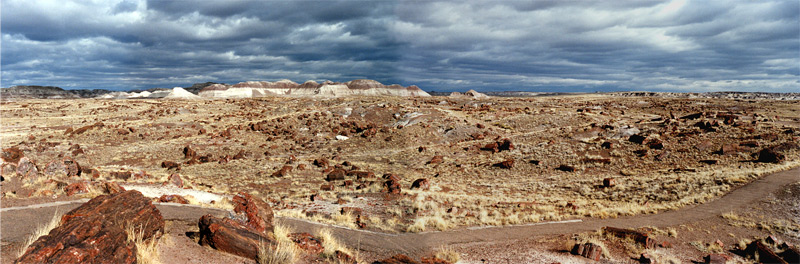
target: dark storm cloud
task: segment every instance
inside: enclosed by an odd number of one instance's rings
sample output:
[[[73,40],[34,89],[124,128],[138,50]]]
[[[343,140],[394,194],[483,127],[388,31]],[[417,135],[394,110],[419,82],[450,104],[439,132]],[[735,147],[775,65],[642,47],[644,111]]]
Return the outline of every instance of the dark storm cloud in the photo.
[[[603,90],[712,91],[718,90],[800,92],[800,3],[796,1],[508,1],[406,1],[160,1],[124,0],[112,2],[2,0],[2,85],[35,84],[80,88],[135,89],[157,87],[188,86],[195,82],[215,81],[232,83],[250,80],[274,80],[287,78],[300,82],[310,79],[344,81],[356,78],[371,78],[385,83],[416,84],[427,90],[447,91],[472,89],[487,90],[582,91]]]

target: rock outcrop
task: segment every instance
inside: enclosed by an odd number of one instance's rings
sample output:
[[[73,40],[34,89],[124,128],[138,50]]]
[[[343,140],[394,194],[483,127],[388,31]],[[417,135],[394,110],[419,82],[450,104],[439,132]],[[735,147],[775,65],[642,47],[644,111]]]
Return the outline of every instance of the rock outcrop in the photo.
[[[16,263],[136,263],[136,245],[127,237],[126,228],[132,228],[134,232],[140,233],[145,240],[158,238],[164,231],[164,220],[160,213],[152,203],[138,191],[133,190],[110,195],[104,195],[96,197],[77,208],[67,213],[62,217],[60,225],[32,243]]]

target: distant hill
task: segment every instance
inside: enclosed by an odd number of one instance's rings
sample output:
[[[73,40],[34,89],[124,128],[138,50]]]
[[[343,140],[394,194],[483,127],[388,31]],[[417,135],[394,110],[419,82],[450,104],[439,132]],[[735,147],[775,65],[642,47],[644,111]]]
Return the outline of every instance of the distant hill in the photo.
[[[78,94],[65,90],[59,87],[49,86],[14,86],[9,88],[0,88],[0,98],[7,99],[32,99],[36,98],[41,99],[60,99],[81,98]]]

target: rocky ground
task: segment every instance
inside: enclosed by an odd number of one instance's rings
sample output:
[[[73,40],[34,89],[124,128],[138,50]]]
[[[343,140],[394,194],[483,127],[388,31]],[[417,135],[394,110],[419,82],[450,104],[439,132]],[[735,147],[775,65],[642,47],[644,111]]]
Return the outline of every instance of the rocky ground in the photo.
[[[22,100],[2,103],[2,207],[8,207],[48,201],[88,198],[135,185],[154,186],[203,191],[214,195],[160,193],[149,199],[232,209],[236,193],[246,193],[266,202],[277,215],[380,232],[400,233],[458,229],[467,227],[528,224],[548,221],[624,217],[678,209],[715,199],[766,174],[796,167],[800,162],[798,144],[800,113],[797,101],[688,98],[625,97],[592,95],[516,98],[402,98],[372,97],[346,98],[269,98],[230,100]],[[734,220],[753,218],[744,211],[718,219],[718,225],[752,230],[754,235],[785,234],[791,242],[800,225],[796,216],[774,213],[755,223]],[[546,256],[563,238],[536,238]],[[611,248],[612,259],[641,252],[629,250],[619,253]],[[681,239],[697,232],[672,227]],[[689,229],[712,231],[714,221]],[[604,234],[582,234],[587,239],[604,239]],[[699,239],[698,253],[710,241]],[[471,252],[467,244],[456,248]]]

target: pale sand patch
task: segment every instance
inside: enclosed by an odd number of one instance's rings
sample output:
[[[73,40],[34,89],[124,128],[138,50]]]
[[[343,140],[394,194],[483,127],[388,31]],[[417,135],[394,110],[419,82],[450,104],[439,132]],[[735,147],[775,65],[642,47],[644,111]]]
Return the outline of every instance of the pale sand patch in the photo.
[[[138,184],[121,184],[121,186],[127,190],[136,190],[142,193],[144,196],[152,198],[158,198],[164,195],[180,195],[186,197],[191,196],[199,202],[206,204],[210,204],[212,202],[218,202],[225,198],[230,198],[229,196],[207,192],[190,189],[184,189],[173,186],[144,185]]]

